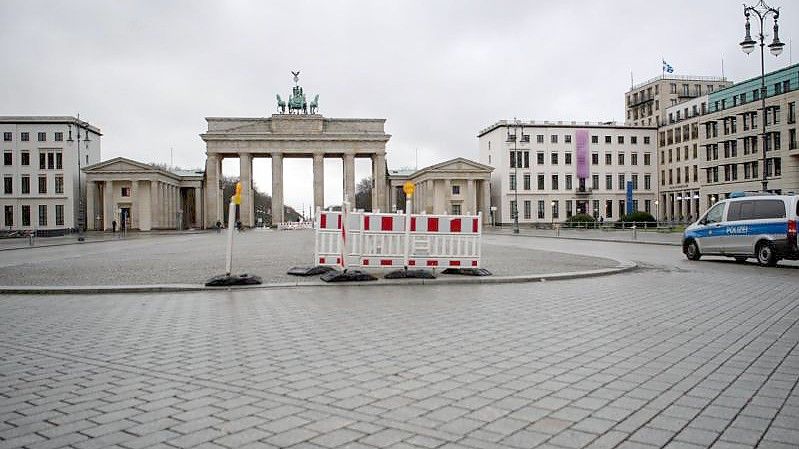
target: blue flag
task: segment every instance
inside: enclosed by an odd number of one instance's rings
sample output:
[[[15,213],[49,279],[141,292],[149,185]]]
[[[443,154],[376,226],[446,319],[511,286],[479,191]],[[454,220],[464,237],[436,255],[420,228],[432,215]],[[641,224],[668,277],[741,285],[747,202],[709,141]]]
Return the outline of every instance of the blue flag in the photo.
[[[673,67],[670,65],[664,60],[662,60],[663,67],[663,71],[667,73],[673,73]]]

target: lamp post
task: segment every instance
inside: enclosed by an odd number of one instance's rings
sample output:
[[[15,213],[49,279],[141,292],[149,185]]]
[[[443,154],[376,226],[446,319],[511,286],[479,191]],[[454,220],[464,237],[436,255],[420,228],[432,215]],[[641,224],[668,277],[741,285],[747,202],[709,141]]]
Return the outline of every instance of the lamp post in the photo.
[[[513,165],[514,169],[514,207],[511,211],[513,215],[513,234],[519,234],[519,224],[518,211],[519,207],[518,200],[518,167],[521,160],[518,156],[517,141],[518,143],[518,132],[521,127],[522,133],[523,131],[519,120],[514,118],[514,147],[513,156],[515,160]]]
[[[745,38],[740,44],[744,53],[749,54],[753,51],[757,42],[752,39],[750,31],[750,15],[755,14],[759,20],[760,27],[760,31],[757,36],[759,40],[761,58],[761,87],[760,91],[762,120],[763,163],[762,172],[762,190],[767,192],[767,162],[766,151],[767,147],[766,116],[766,107],[765,100],[767,92],[765,84],[764,57],[764,41],[765,37],[763,31],[764,21],[769,15],[773,16],[774,24],[773,29],[774,33],[772,43],[768,45],[771,53],[776,57],[782,53],[784,43],[780,42],[778,35],[778,28],[779,8],[774,9],[770,7],[762,0],[761,0],[754,6],[748,6],[744,4],[744,14],[746,19],[745,28]]]
[[[552,214],[551,221],[552,225],[554,228],[555,210],[556,201],[552,200],[550,204],[551,206],[551,216]]]
[[[76,152],[78,171],[78,221],[77,225],[78,229],[78,241],[85,241],[84,233],[86,225],[85,208],[84,201],[82,197],[82,174],[80,145],[81,135],[81,130],[85,128],[85,136],[84,143],[88,152],[88,145],[90,141],[88,131],[88,123],[82,122],[80,120],[80,116],[78,113],[75,125],[77,133],[77,139]],[[68,141],[72,143],[72,126],[68,124]],[[86,124],[86,128],[82,126]]]

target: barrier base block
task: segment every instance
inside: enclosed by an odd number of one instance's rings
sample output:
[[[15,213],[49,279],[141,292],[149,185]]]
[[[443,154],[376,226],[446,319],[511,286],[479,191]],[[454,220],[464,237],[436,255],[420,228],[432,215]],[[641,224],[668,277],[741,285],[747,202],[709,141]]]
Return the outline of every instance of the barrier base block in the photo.
[[[222,287],[248,285],[258,285],[262,284],[262,279],[258,276],[244,273],[246,274],[234,275],[220,275],[210,278],[205,284],[205,286]]]
[[[312,267],[303,266],[299,266],[290,268],[286,273],[290,275],[307,277],[326,273],[335,269],[328,266],[317,265]]]
[[[489,276],[493,273],[483,268],[448,268],[442,271],[443,274],[451,274],[473,276]]]
[[[376,277],[364,271],[353,269],[348,269],[343,271],[333,270],[325,273],[319,278],[323,281],[328,282],[350,282],[373,281],[377,280]]]
[[[387,273],[383,278],[390,279],[419,278],[422,279],[435,279],[436,277],[434,273],[430,270],[418,269],[400,269],[402,270],[397,270]]]

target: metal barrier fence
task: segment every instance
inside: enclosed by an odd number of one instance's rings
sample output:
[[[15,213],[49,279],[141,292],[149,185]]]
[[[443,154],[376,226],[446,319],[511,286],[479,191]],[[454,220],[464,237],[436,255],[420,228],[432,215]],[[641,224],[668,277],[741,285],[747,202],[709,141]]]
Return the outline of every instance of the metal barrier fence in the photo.
[[[294,230],[309,229],[313,229],[313,222],[308,221],[304,222],[283,222],[277,224],[277,230]]]
[[[438,215],[367,212],[354,211],[350,212],[317,210],[315,225],[315,264],[328,266],[374,268],[400,268],[404,266],[422,268],[446,268],[451,267],[480,268],[482,227],[482,215]],[[342,224],[346,221],[347,225],[342,230]]]

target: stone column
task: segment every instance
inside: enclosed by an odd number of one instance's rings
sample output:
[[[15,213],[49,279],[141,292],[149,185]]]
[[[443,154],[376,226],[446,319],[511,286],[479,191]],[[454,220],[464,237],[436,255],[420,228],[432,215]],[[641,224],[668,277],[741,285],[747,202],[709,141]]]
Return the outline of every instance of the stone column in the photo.
[[[354,207],[355,199],[355,178],[354,153],[345,153],[343,159],[343,185],[344,201],[350,201],[350,208]]]
[[[475,181],[472,179],[467,179],[466,184],[466,197],[464,202],[466,210],[465,212],[471,214],[477,214],[476,196]]]
[[[196,187],[194,189],[194,227],[203,227],[202,216],[202,200],[201,202],[202,194],[202,188]]]
[[[427,181],[432,184],[432,188],[430,190],[430,195],[432,202],[432,210],[434,214],[442,214],[446,213],[444,203],[444,195],[443,190],[444,186],[444,182],[440,180],[436,181],[437,180]]]
[[[240,219],[243,226],[250,227],[254,227],[254,200],[252,178],[252,153],[239,153],[240,163],[240,181],[242,186],[240,210]]]
[[[95,230],[96,225],[95,214],[95,206],[97,186],[95,181],[87,181],[86,186],[87,186],[86,197],[86,221],[85,225],[87,230]]]
[[[491,204],[490,195],[490,183],[487,179],[481,182],[481,197],[480,195],[481,203],[480,207],[482,214],[482,220],[483,224],[490,223],[490,208]]]
[[[168,228],[168,207],[166,191],[166,186],[163,182],[159,182],[159,192],[160,226],[163,230],[164,229]]]
[[[391,207],[386,204],[386,168],[385,153],[377,153],[372,155],[372,175],[375,182],[372,193],[372,201],[373,209],[379,209],[391,212]]]
[[[131,180],[131,200],[130,217],[128,217],[128,229],[139,229],[140,221],[140,200],[138,195],[139,189],[138,180]]]
[[[283,190],[283,153],[272,153],[272,224],[280,223],[285,221],[284,215]]]
[[[218,220],[221,221],[221,216],[217,214],[221,206],[219,201],[220,159],[216,154],[209,154],[207,157],[205,175],[206,186],[205,209],[206,210],[205,223],[205,227],[213,227]]]
[[[103,199],[103,217],[104,225],[103,223],[104,230],[112,230],[112,222],[114,219],[114,214],[113,207],[114,209],[113,196],[113,182],[109,180],[104,182]]]
[[[393,185],[390,185],[389,196],[389,201],[390,203],[387,208],[387,212],[394,212],[394,207],[396,206],[397,202],[397,197],[398,193],[397,190],[397,186]],[[402,208],[404,211],[404,206]]]
[[[313,189],[314,209],[313,214],[315,214],[317,208],[324,209],[324,155],[320,153],[321,154],[313,154]]]
[[[442,193],[442,199],[441,201],[443,205],[443,214],[450,214],[452,209],[448,209],[451,207],[451,195],[452,187],[450,179],[445,179],[443,188],[441,189]]]

